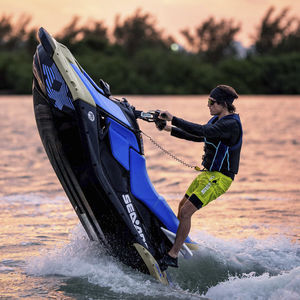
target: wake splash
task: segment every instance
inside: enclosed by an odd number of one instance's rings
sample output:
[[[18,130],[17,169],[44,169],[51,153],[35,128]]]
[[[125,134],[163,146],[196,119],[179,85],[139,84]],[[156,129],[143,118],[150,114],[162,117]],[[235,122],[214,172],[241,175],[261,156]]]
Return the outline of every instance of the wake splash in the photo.
[[[288,272],[284,272],[276,276],[271,276],[267,273],[257,277],[255,273],[245,274],[241,277],[229,277],[228,281],[221,283],[214,287],[210,288],[206,294],[206,296],[212,299],[243,299],[247,300],[258,299],[268,299],[273,300],[284,299],[297,300],[300,296],[300,289],[299,285],[300,281],[300,267],[297,267]]]
[[[180,271],[173,277],[179,284],[182,288],[187,289],[192,292],[196,291],[200,292],[210,299],[272,299],[300,299],[300,249],[299,245],[293,243],[285,237],[269,238],[265,240],[258,240],[254,238],[250,238],[243,240],[224,240],[216,238],[204,232],[199,232],[192,237],[200,244],[200,248],[190,260],[181,260]]]
[[[99,243],[90,241],[87,236],[82,226],[79,224],[74,230],[70,237],[70,243],[61,245],[55,249],[42,251],[40,256],[29,259],[26,263],[26,271],[29,275],[40,276],[49,276],[54,275],[65,276],[70,278],[79,277],[88,282],[85,284],[94,284],[94,290],[100,298],[106,299],[103,293],[107,295],[107,298],[115,298],[111,295],[118,294],[117,300],[122,293],[122,298],[135,299],[126,297],[123,295],[139,295],[143,297],[157,298],[158,297],[174,297],[182,298],[182,295],[178,295],[167,287],[163,286],[157,282],[151,277],[136,271],[124,265],[112,257],[107,255],[103,247]],[[93,287],[89,286],[88,289],[92,291]],[[83,290],[88,288],[86,285]],[[109,295],[106,294],[108,289]]]
[[[300,299],[300,247],[284,237],[261,240],[250,238],[242,241],[238,240],[225,241],[214,237],[204,232],[199,232],[193,235],[194,240],[199,242],[200,248],[190,260],[179,259],[180,269],[168,269],[177,290],[160,285],[151,277],[140,273],[129,268],[106,254],[102,246],[97,243],[89,241],[82,227],[78,225],[73,231],[68,244],[62,244],[55,249],[43,250],[39,256],[27,260],[26,271],[29,275],[38,276],[49,276],[58,275],[70,278],[79,278],[85,281],[89,286],[89,290],[94,288],[99,293],[107,292],[116,297],[122,294],[122,298],[127,299],[138,296],[142,298],[171,298],[198,299],[202,296],[211,299],[272,299]]]

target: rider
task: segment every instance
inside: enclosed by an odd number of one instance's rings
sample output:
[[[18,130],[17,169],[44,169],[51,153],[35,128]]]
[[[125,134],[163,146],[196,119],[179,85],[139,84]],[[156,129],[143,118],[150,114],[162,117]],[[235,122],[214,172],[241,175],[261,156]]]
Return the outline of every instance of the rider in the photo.
[[[225,85],[219,85],[211,91],[208,101],[208,107],[212,116],[213,116],[206,125],[201,125],[183,120],[174,116],[167,111],[161,112],[159,116],[160,121],[157,124],[158,129],[170,132],[172,136],[183,139],[199,142],[204,142],[204,154],[202,164],[204,168],[191,184],[179,204],[178,212],[179,224],[174,244],[167,254],[166,253],[163,259],[166,264],[173,267],[178,267],[178,254],[182,246],[190,231],[191,225],[191,217],[195,212],[220,196],[227,191],[238,172],[241,148],[242,144],[242,128],[240,119],[238,114],[235,114],[235,108],[232,102],[239,97],[236,92],[232,87]],[[166,124],[164,121],[171,121],[171,126]]]

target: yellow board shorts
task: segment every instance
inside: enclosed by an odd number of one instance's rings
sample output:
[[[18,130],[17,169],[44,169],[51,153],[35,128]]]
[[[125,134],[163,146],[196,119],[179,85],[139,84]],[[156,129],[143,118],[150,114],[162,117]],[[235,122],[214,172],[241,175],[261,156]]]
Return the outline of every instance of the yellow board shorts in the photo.
[[[217,171],[203,171],[197,176],[191,184],[186,192],[186,197],[199,209],[203,207],[220,196],[228,190],[232,182],[231,178]]]

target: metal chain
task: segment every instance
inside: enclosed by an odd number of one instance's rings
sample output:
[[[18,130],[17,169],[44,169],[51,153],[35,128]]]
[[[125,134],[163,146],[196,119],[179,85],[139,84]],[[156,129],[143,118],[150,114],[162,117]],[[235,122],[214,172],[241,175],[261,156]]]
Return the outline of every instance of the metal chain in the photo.
[[[140,132],[146,136],[151,142],[163,152],[178,162],[187,167],[194,169],[198,171],[201,171],[199,167],[198,166],[194,166],[188,163],[177,157],[173,154],[169,152],[169,151],[165,149],[160,145],[150,136],[144,132],[140,130]]]

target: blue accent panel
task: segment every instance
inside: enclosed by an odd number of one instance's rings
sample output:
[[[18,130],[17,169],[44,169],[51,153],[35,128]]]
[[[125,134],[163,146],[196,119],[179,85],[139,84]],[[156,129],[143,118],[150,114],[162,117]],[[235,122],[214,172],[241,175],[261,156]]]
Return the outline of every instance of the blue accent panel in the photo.
[[[176,216],[163,197],[158,194],[155,190],[147,174],[145,158],[138,153],[134,150],[130,148],[130,177],[131,191],[133,195],[144,203],[159,219],[166,227],[166,228],[176,234],[179,222]],[[188,237],[185,242],[192,243],[191,239]]]
[[[227,160],[228,172],[230,169],[230,162],[229,157],[230,159],[229,153],[228,151],[227,156]]]
[[[86,73],[86,72],[83,73],[76,65],[72,64],[71,65],[84,84],[85,85],[92,96],[96,104],[109,113],[127,125],[131,127],[131,126],[129,122],[119,106],[112,101],[101,94],[95,89],[94,84],[96,83],[91,84],[91,79]]]
[[[220,164],[219,170],[221,170],[221,168],[226,157],[227,157],[227,160],[229,156],[229,152],[227,151],[229,151],[229,147],[227,147],[226,153],[225,153],[223,158]],[[229,172],[229,167],[228,170]]]
[[[212,171],[213,169],[214,166],[215,168],[214,163],[216,158],[217,152],[218,154],[218,149],[219,147],[221,142],[219,142],[217,147],[215,146],[214,146],[216,149],[213,160],[212,162],[209,170]]]
[[[218,148],[212,143],[208,142],[206,138],[204,136],[204,142],[211,145],[215,148]]]
[[[106,123],[110,123],[109,130],[109,136],[111,148],[112,153],[115,158],[125,169],[129,171],[130,166],[129,161],[129,149],[132,148],[139,152],[139,147],[134,133],[115,121],[109,118],[108,117]]]
[[[98,88],[103,94],[104,92],[93,80],[85,71],[83,68],[82,71],[84,75],[90,82],[93,86]]]
[[[220,142],[219,143],[215,153],[214,159],[211,166],[210,170],[220,170],[224,161],[225,157],[228,152],[229,147]]]
[[[49,98],[53,100],[54,102],[54,106],[60,110],[62,110],[64,106],[68,107],[73,110],[74,110],[72,99],[69,95],[71,95],[69,89],[61,75],[55,64],[53,63],[50,67],[44,64],[42,66],[43,74],[45,79],[46,89]]]

